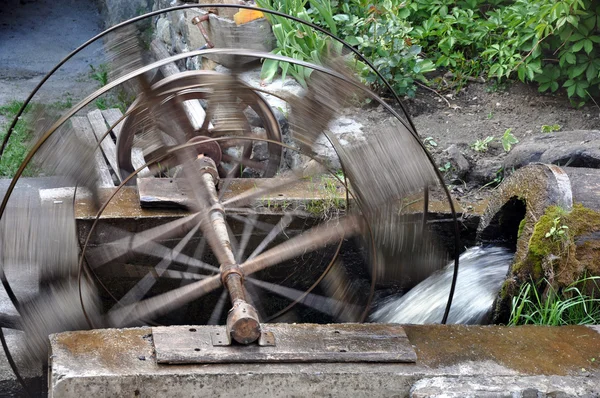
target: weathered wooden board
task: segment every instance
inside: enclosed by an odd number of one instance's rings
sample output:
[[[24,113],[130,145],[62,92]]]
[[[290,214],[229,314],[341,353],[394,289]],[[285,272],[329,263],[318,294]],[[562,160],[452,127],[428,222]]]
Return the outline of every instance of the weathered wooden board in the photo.
[[[119,109],[109,109],[102,111],[102,114],[109,126],[109,127],[115,125],[123,115]],[[142,149],[137,147],[133,147],[131,157],[132,164],[135,169],[142,167],[145,163],[143,154]],[[116,140],[120,136],[121,130],[124,122],[121,122],[115,126],[113,130]],[[139,177],[148,176],[152,176],[150,171],[147,167],[141,170]]]
[[[106,133],[108,129],[104,118],[100,110],[95,110],[88,113],[87,117],[90,123],[92,130],[100,144],[103,153],[120,182],[119,169],[117,165],[116,152],[116,146],[111,137],[110,134],[103,139],[103,137]]]
[[[193,198],[189,189],[186,189],[185,184],[180,184],[178,179],[160,178],[139,178],[137,181],[140,204],[142,208],[187,208],[193,205]]]
[[[206,114],[199,101],[197,100],[184,101],[182,105],[191,125],[194,130],[199,130],[202,126],[205,120]],[[154,40],[151,44],[151,50],[156,59],[160,60],[170,57],[171,55],[166,48],[163,43],[158,40]],[[165,77],[168,77],[180,73],[180,71],[174,63],[169,63],[159,69]]]
[[[91,126],[87,118],[82,116],[71,117],[72,125],[76,135],[82,140],[88,144],[96,146],[97,142]],[[100,179],[98,184],[100,188],[114,187],[114,182],[111,175],[109,167],[104,158],[100,150],[95,150],[95,161],[98,171]]]
[[[317,183],[306,180],[301,180],[264,195],[254,201],[255,203],[272,209],[281,208],[298,209],[310,202],[314,204],[330,201],[337,204],[340,210],[343,209],[346,197],[341,185],[334,191],[327,187],[324,180]],[[144,208],[186,208],[193,204],[194,198],[191,191],[188,187],[185,179],[171,178],[140,178],[137,182],[140,204]],[[224,201],[246,191],[258,189],[272,183],[272,179],[234,179],[228,184],[223,196]]]
[[[263,331],[274,333],[275,346],[261,346],[257,344],[224,346],[213,343],[212,337],[217,333],[225,335],[227,329],[223,326],[177,326],[152,328],[153,339],[156,355],[156,359],[159,364],[226,363],[306,362],[388,362],[409,363],[416,362],[416,354],[402,327],[398,325],[388,324],[332,324],[328,325],[306,324],[263,324]]]
[[[110,127],[114,126],[112,134],[115,139],[118,139],[123,125],[123,121],[116,124],[123,115],[119,109],[113,108],[109,108],[111,109],[106,109],[101,111],[102,115],[106,121],[109,126]]]

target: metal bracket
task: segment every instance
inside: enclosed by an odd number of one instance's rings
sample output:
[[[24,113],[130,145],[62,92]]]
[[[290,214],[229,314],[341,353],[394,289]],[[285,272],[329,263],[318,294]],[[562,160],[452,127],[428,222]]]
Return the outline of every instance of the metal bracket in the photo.
[[[231,337],[229,333],[221,331],[217,332],[212,332],[210,333],[212,345],[215,347],[222,346],[230,346],[231,344]]]
[[[263,331],[258,341],[258,345],[263,347],[268,346],[276,346],[274,333],[272,332],[265,332]]]
[[[416,361],[416,354],[402,327],[398,325],[378,324],[347,324],[325,325],[297,324],[262,324],[260,337],[257,344],[244,345],[232,343],[225,326],[177,326],[152,328],[153,341],[157,364],[249,363],[290,362],[298,363],[305,362],[385,362],[408,363]]]

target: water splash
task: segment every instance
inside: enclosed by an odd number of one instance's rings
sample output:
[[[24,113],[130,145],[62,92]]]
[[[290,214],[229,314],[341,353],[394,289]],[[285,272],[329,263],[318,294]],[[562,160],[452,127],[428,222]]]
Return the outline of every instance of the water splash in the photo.
[[[466,250],[460,257],[460,263],[456,289],[448,320],[448,324],[482,324],[486,322],[497,294],[505,278],[514,254],[507,249],[498,247],[473,247]],[[384,300],[371,315],[371,321],[385,323],[418,324],[437,323],[441,321],[448,297],[454,266],[452,261],[448,266],[428,278],[416,286],[403,296],[393,296]]]

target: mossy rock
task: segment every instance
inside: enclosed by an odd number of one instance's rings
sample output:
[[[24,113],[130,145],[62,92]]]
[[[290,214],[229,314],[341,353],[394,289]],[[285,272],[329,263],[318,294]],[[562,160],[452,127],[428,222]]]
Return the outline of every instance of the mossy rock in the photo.
[[[575,204],[571,211],[567,211],[557,206],[550,206],[534,225],[527,245],[528,249],[522,259],[515,259],[509,276],[502,287],[496,309],[496,321],[504,321],[510,312],[512,297],[517,295],[522,284],[532,280],[536,283],[545,280],[556,292],[587,276],[595,276],[600,275],[600,212],[589,209],[580,204]]]

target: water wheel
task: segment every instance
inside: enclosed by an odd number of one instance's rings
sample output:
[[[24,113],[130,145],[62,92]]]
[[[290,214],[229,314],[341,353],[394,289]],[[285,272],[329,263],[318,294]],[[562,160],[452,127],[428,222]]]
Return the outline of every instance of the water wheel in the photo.
[[[452,213],[452,203],[439,172],[411,125],[397,111],[354,78],[341,56],[323,57],[325,67],[259,51],[239,49],[204,49],[145,63],[142,56],[122,55],[130,67],[56,119],[39,112],[37,139],[10,186],[0,208],[3,231],[2,246],[2,282],[20,315],[14,326],[26,330],[30,352],[44,358],[48,333],[80,328],[123,327],[145,324],[226,324],[230,339],[249,345],[261,337],[261,323],[270,321],[367,322],[372,302],[385,291],[415,283],[447,262],[448,252],[439,245],[428,218],[430,197],[446,204]],[[251,87],[240,78],[241,72],[186,71],[152,81],[147,75],[173,62],[212,53],[272,60],[301,66],[312,71],[305,93],[298,96],[280,96],[288,105],[289,133],[285,136],[261,87]],[[124,189],[140,189],[144,186],[178,186],[186,192],[183,207],[165,222],[150,226],[142,223],[126,231],[103,222],[105,210],[119,206]],[[56,187],[75,186],[96,208],[87,228],[77,230],[74,211],[79,199],[68,201],[21,200],[18,189],[24,170],[44,170]],[[114,119],[94,143],[81,138],[79,119],[98,98],[127,84],[136,87],[137,97],[122,117]],[[386,114],[385,122],[370,129],[361,140],[350,142],[328,130],[329,123],[350,109],[358,110],[365,99],[379,105]],[[40,288],[23,298],[11,286],[10,276],[23,265],[33,270],[32,277]],[[113,170],[108,174],[114,186],[105,186],[95,161],[108,155],[114,153]],[[192,124],[185,104],[191,101],[201,101],[206,115],[202,124]],[[283,154],[299,156],[310,166],[300,170],[281,169]],[[335,162],[323,158],[314,147],[325,144],[335,152]],[[300,200],[288,193],[296,187],[312,200]],[[259,119],[260,129],[252,127],[248,115]]]

